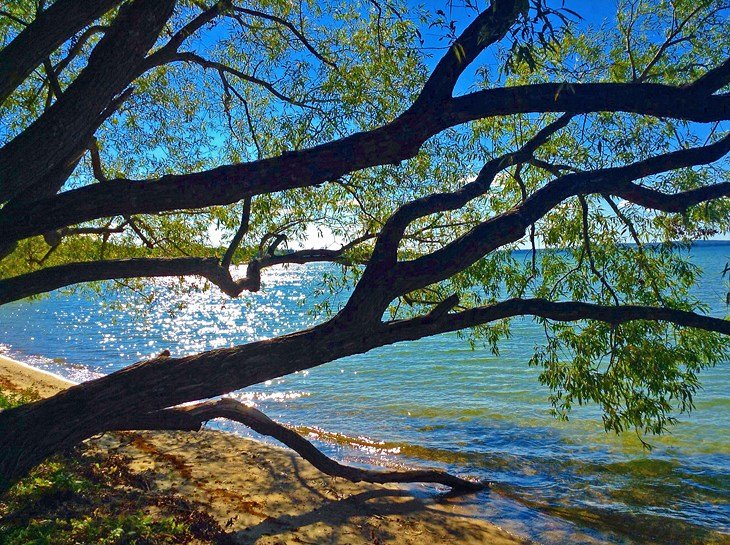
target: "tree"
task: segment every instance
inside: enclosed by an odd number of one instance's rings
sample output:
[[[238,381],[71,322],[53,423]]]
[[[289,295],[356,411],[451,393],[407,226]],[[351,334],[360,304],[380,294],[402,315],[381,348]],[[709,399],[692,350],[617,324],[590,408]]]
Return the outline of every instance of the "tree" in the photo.
[[[532,316],[544,325],[547,341],[530,362],[541,367],[557,417],[566,417],[573,403],[598,403],[607,430],[658,434],[691,407],[700,370],[727,357],[730,321],[706,315],[689,291],[699,273],[669,241],[688,242],[728,229],[730,184],[724,158],[730,147],[722,125],[730,116],[727,4],[720,2],[631,2],[621,7],[615,24],[597,33],[580,27],[580,15],[558,3],[496,0],[479,12],[469,1],[456,22],[439,9],[434,15],[375,0],[361,4],[264,2],[246,8],[232,0],[209,4],[180,0],[57,0],[52,4],[15,0],[0,11],[0,95],[5,143],[0,150],[0,304],[81,283],[114,280],[129,288],[152,277],[199,276],[231,296],[261,289],[261,269],[279,264],[327,261],[342,264],[342,275],[323,279],[331,289],[352,286],[342,308],[325,309],[318,325],[291,335],[183,357],[161,355],[39,401],[0,413],[0,473],[5,487],[50,454],[103,431],[126,429],[195,429],[213,417],[233,418],[284,441],[326,471],[358,480],[425,480],[468,488],[469,482],[437,472],[373,473],[338,466],[293,432],[228,399],[185,405],[387,344],[465,329],[495,348],[515,316]],[[284,240],[306,240],[306,228],[326,228],[344,244],[338,249],[279,250]],[[432,71],[426,69],[421,28],[429,25],[444,47]],[[529,262],[519,262],[509,251],[525,240],[533,247]],[[212,249],[207,237],[213,222],[225,236],[227,245]]]

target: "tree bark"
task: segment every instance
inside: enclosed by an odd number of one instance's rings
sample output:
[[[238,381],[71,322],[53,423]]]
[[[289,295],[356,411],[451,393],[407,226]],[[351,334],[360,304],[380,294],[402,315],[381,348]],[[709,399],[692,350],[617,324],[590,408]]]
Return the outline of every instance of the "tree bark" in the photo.
[[[33,22],[17,35],[13,41],[0,51],[0,105],[23,82],[38,65],[62,44],[83,28],[121,2],[121,0],[57,0],[47,9],[39,14]]]
[[[101,378],[74,386],[50,398],[0,412],[0,492],[48,456],[101,432],[140,426],[156,412],[187,402],[206,399],[385,345],[461,329],[519,315],[532,315],[561,321],[598,320],[614,324],[635,320],[659,320],[730,335],[730,321],[709,317],[674,309],[639,306],[610,307],[574,302],[557,303],[539,299],[513,299],[497,304],[458,312],[385,323],[351,319],[342,314],[319,326],[281,337],[179,358],[161,357],[141,362]]]
[[[55,103],[19,135],[0,149],[0,203],[18,197],[23,203],[57,192],[88,143],[93,133],[105,118],[105,111],[130,83],[172,12],[176,0],[137,0],[121,8],[112,25],[91,53],[86,67]]]

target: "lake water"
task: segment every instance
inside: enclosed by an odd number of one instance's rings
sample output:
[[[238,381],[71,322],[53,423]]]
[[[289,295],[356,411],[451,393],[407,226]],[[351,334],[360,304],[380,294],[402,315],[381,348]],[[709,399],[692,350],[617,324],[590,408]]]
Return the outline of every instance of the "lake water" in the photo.
[[[275,419],[298,427],[333,457],[355,464],[433,466],[495,482],[493,489],[458,500],[475,514],[542,543],[730,543],[730,385],[727,363],[701,373],[703,390],[697,397],[696,410],[677,425],[668,437],[651,440],[656,449],[646,453],[634,435],[605,435],[595,408],[577,409],[569,422],[557,422],[550,416],[546,390],[537,381],[538,370],[526,365],[535,346],[544,342],[543,330],[527,318],[513,321],[512,337],[501,344],[499,358],[486,349],[471,350],[466,342],[450,334],[382,348],[234,393],[235,398],[254,404]],[[152,304],[134,300],[127,308],[109,309],[94,297],[58,294],[36,301],[22,301],[0,307],[0,343],[5,354],[76,380],[86,380],[169,348],[175,356],[285,334],[313,323],[306,311],[314,304],[313,292],[327,266],[313,265],[266,271],[263,291],[231,300],[214,291],[190,295],[176,309],[162,286]],[[692,260],[706,271],[697,292],[717,317],[727,315],[722,269],[730,259],[730,244],[699,245],[692,250]],[[251,436],[238,425],[221,424],[217,426]],[[437,494],[433,487],[414,487],[422,494]]]

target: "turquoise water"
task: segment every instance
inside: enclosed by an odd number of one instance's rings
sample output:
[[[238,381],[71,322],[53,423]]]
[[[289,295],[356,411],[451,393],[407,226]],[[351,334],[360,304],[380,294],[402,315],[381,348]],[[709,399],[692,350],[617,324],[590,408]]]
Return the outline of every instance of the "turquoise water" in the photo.
[[[595,408],[578,408],[569,422],[557,422],[550,416],[546,390],[537,381],[538,370],[526,366],[534,347],[543,342],[542,330],[529,319],[514,321],[511,339],[502,343],[499,358],[484,349],[471,350],[466,342],[450,334],[382,348],[234,393],[234,398],[253,403],[279,421],[298,426],[329,453],[350,463],[436,466],[495,482],[492,490],[457,500],[475,514],[542,543],[692,543],[730,543],[730,382],[725,364],[704,372],[696,410],[673,429],[671,436],[652,441],[656,449],[645,453],[634,436],[605,435]],[[154,304],[136,301],[129,307],[109,310],[94,298],[56,294],[36,302],[19,302],[0,307],[0,341],[6,354],[79,381],[112,371],[167,348],[176,356],[283,334],[312,323],[305,311],[314,304],[313,291],[326,265],[271,270],[265,275],[263,292],[231,300],[213,291],[173,300],[160,284]],[[712,315],[724,317],[726,289],[720,274],[730,258],[730,245],[699,245],[692,250],[692,259],[706,271],[697,293],[711,308]],[[217,425],[246,435],[250,433],[233,424]],[[417,487],[419,493],[436,494],[435,488]]]

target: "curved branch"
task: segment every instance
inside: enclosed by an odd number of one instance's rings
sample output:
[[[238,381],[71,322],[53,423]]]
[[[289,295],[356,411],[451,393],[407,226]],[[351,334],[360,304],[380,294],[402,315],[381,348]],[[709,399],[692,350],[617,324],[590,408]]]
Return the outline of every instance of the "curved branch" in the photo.
[[[626,190],[634,180],[668,171],[712,162],[721,158],[730,151],[730,135],[713,144],[666,153],[624,166],[568,174],[555,179],[536,191],[521,204],[509,211],[483,222],[464,235],[440,249],[411,261],[399,262],[388,271],[391,289],[379,306],[384,309],[388,302],[387,297],[406,293],[444,279],[466,268],[491,251],[522,238],[527,227],[541,218],[558,204],[566,199],[580,194],[599,193],[618,194]],[[693,198],[715,198],[717,192],[710,185],[709,189],[692,193]],[[717,184],[722,192],[728,189],[727,184]]]
[[[484,49],[502,39],[516,20],[523,3],[512,0],[493,0],[489,6],[485,8],[454,42],[438,63],[415,102],[412,109],[437,109],[450,98],[458,79],[463,72],[479,55]]]
[[[304,264],[314,262],[326,262],[349,263],[344,254],[355,245],[374,237],[370,235],[365,235],[338,249],[308,249],[277,256],[269,256],[249,262],[247,269],[246,276],[237,280],[232,277],[229,268],[215,258],[182,257],[176,258],[141,258],[119,259],[72,263],[49,267],[36,271],[0,280],[0,305],[27,297],[49,292],[64,287],[87,282],[128,278],[196,276],[205,278],[215,285],[224,293],[230,297],[237,297],[244,291],[258,292],[261,285],[260,270],[282,264]],[[101,230],[94,228],[81,228],[75,233],[97,233]]]
[[[203,11],[186,24],[176,33],[170,38],[166,44],[149,56],[141,69],[142,72],[151,67],[163,63],[165,56],[176,52],[186,39],[215,18],[231,5],[231,0],[220,0],[208,9]]]
[[[312,105],[296,100],[278,91],[274,85],[269,82],[254,76],[242,72],[223,63],[206,59],[192,52],[177,52],[167,56],[165,62],[186,62],[196,64],[205,69],[213,69],[221,72],[230,74],[240,79],[262,87],[281,100],[300,107],[309,108],[314,108]]]
[[[714,93],[730,83],[730,59],[726,59],[721,65],[709,70],[702,76],[693,82],[685,86],[685,89],[701,94],[707,94]]]
[[[558,131],[568,125],[573,116],[572,114],[565,114],[540,130],[518,150],[495,158],[486,163],[473,181],[453,192],[435,193],[410,202],[402,206],[388,219],[379,236],[373,255],[372,263],[382,260],[395,263],[397,248],[407,226],[415,220],[435,213],[455,210],[487,192],[497,174],[507,168],[531,158],[534,152]]]
[[[248,231],[249,227],[252,200],[250,196],[244,199],[240,224],[231,241],[221,261],[221,266],[227,269],[231,264],[235,252],[243,238]]]
[[[344,465],[326,456],[310,442],[293,430],[275,422],[262,412],[252,407],[244,405],[230,398],[219,399],[182,408],[168,409],[133,418],[124,425],[123,429],[184,430],[197,430],[207,421],[217,418],[223,418],[241,423],[260,434],[274,438],[293,450],[319,470],[328,475],[343,478],[352,482],[384,483],[404,483],[425,482],[445,485],[459,491],[477,491],[486,487],[485,483],[463,479],[438,470],[378,471],[358,468]]]
[[[244,289],[253,287],[254,282],[247,279],[240,285],[231,278],[227,269],[223,269],[216,258],[204,258],[187,257],[183,258],[136,258],[73,263],[51,267],[9,278],[0,280],[0,304],[6,303],[79,283],[114,279],[131,278],[179,276],[200,276],[209,280],[228,294],[239,295]]]
[[[317,50],[301,32],[290,22],[280,17],[256,10],[234,6],[233,9],[235,11],[256,17],[266,19],[277,23],[288,28],[307,49],[319,60],[337,70],[337,65],[322,55]]]

